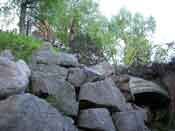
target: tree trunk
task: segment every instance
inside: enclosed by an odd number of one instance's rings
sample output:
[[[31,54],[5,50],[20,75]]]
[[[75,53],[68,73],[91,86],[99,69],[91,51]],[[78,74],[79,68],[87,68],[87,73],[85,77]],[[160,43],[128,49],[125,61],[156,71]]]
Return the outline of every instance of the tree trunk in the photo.
[[[25,6],[28,6],[24,3],[22,3],[21,6],[20,14],[19,23],[19,29],[20,33],[26,35],[26,22],[25,24],[26,19],[26,15],[27,7]]]
[[[32,25],[31,20],[28,20],[27,22],[26,31],[26,35],[29,36],[31,35],[31,31]]]

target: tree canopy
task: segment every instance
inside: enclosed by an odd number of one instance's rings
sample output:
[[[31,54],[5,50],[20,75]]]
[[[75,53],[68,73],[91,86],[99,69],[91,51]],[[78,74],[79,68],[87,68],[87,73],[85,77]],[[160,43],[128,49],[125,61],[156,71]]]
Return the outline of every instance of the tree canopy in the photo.
[[[92,0],[43,0],[10,0],[9,3],[10,3],[6,8],[14,7],[18,9],[19,23],[20,33],[28,35],[31,30],[31,25],[34,24],[36,28],[42,32],[46,32],[57,38],[69,48],[71,52],[80,54],[81,57],[86,64],[92,64],[97,63],[105,59],[109,60],[111,62],[116,62],[117,52],[118,51],[117,44],[118,46],[122,40],[125,45],[123,55],[124,53],[123,63],[131,65],[144,64],[150,61],[151,51],[151,37],[155,30],[156,24],[155,19],[151,16],[146,18],[138,12],[134,14],[125,8],[122,8],[118,14],[109,19],[102,15],[99,10],[98,3]],[[53,39],[53,37],[50,38]]]

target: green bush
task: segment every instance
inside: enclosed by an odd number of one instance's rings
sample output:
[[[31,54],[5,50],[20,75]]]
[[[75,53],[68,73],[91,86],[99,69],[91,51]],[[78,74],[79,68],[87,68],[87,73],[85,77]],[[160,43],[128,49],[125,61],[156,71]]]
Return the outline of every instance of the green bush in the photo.
[[[30,61],[31,57],[33,51],[39,47],[42,43],[42,42],[38,40],[31,37],[24,36],[22,35],[18,35],[14,33],[0,32],[0,51],[1,51],[5,49],[10,49],[17,59],[23,59],[28,62]]]

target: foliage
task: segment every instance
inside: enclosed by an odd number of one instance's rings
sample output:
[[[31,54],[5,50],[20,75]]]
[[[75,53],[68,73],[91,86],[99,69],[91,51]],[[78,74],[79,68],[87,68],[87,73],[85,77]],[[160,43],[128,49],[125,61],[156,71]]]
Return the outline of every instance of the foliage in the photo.
[[[145,64],[150,60],[151,51],[151,43],[150,38],[155,29],[155,21],[153,17],[144,18],[141,14],[137,13],[133,14],[126,9],[122,8],[117,16],[112,17],[110,21],[104,16],[99,13],[98,5],[95,1],[91,0],[43,0],[45,1],[37,0],[11,0],[11,3],[16,6],[20,11],[22,8],[22,4],[27,4],[26,8],[26,15],[31,17],[36,22],[42,23],[39,25],[44,25],[42,31],[51,34],[60,39],[60,41],[70,48],[71,52],[78,53],[83,56],[89,55],[85,63],[90,62],[89,64],[98,62],[104,59],[115,62],[117,57],[117,50],[116,46],[118,45],[121,40],[125,43],[124,53],[124,57],[123,62],[130,65]],[[21,28],[25,25],[24,21],[19,24]],[[24,20],[24,18],[20,16],[20,21]],[[80,37],[82,37],[81,39],[82,42],[80,42]],[[91,48],[94,47],[94,49]]]
[[[96,43],[97,41],[92,39],[86,34],[81,34],[81,35],[76,37],[71,43],[71,52],[76,53],[78,56],[80,63],[86,64],[87,65],[91,65],[96,64],[104,60],[105,60],[105,58],[101,45]]]
[[[104,59],[104,55],[109,56],[110,52],[109,53],[110,49],[108,48],[109,46],[112,50],[113,37],[113,33],[109,31],[109,24],[110,24],[106,17],[103,16],[99,13],[98,8],[98,4],[95,2],[91,0],[54,0],[53,4],[52,2],[46,0],[46,1],[42,3],[40,8],[42,13],[40,17],[47,20],[56,34],[57,34],[57,36],[61,41],[63,43],[70,48],[71,52],[80,54],[83,59],[85,59],[81,62],[88,64],[94,64]]]
[[[111,22],[111,29],[115,34],[116,39],[123,40],[125,44],[124,57],[124,63],[127,64],[132,65],[143,64],[147,63],[150,59],[151,42],[149,38],[151,37],[152,33],[154,33],[155,29],[155,21],[153,17],[151,16],[147,18],[145,18],[140,14],[139,13],[131,14],[132,13],[127,10],[128,9],[122,8],[117,16],[112,17]]]
[[[160,63],[162,62],[163,63],[167,62],[168,53],[168,49],[164,48],[160,46],[157,46],[155,50],[154,59],[155,62]]]
[[[154,53],[153,52],[154,60],[155,62],[162,63],[166,63],[170,62],[170,61],[174,63],[175,57],[175,49],[174,45],[175,47],[175,42],[169,42],[171,43],[166,43],[161,45],[157,45],[152,49]]]
[[[31,37],[24,36],[15,34],[14,33],[0,32],[0,51],[1,51],[5,49],[10,49],[14,55],[15,55],[17,59],[23,59],[27,61],[29,61],[31,57],[33,51],[39,47],[42,43],[42,42]]]

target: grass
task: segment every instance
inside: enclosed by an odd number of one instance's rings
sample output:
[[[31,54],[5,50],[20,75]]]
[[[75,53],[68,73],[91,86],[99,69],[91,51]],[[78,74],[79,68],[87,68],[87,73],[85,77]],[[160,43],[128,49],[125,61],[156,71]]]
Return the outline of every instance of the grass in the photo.
[[[22,59],[26,61],[27,62],[29,62],[31,60],[32,52],[39,47],[42,43],[42,42],[38,40],[31,37],[23,36],[24,35],[19,35],[14,33],[4,32],[0,32],[0,51],[3,51],[5,49],[10,49],[17,59]]]

